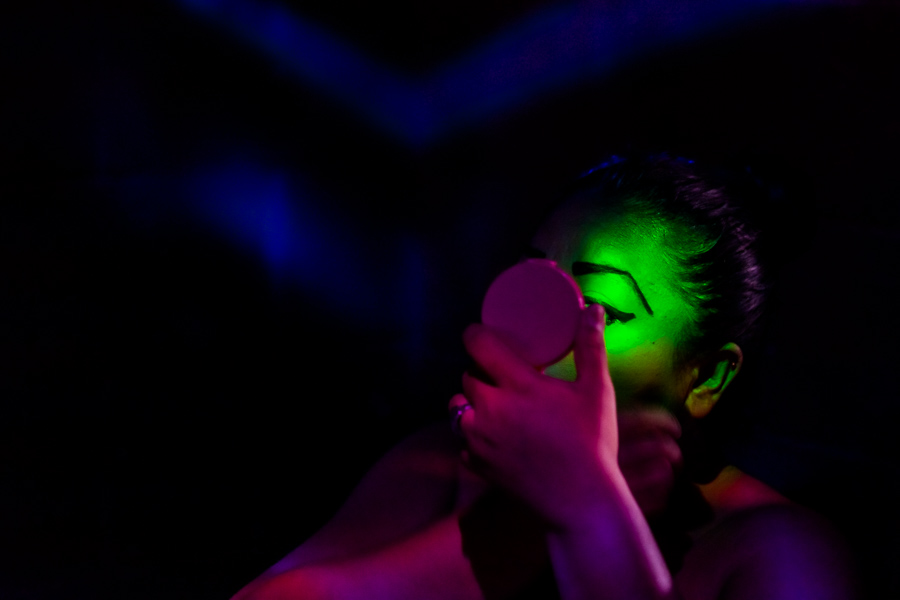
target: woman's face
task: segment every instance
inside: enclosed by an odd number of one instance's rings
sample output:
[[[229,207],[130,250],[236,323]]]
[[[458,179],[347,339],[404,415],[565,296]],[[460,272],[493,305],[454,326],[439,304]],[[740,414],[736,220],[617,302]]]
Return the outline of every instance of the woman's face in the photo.
[[[597,302],[605,307],[607,316],[605,335],[610,373],[616,390],[617,404],[623,408],[639,405],[659,405],[671,407],[684,401],[690,388],[690,367],[677,368],[675,357],[680,334],[690,323],[692,309],[677,291],[675,277],[664,247],[665,231],[641,226],[628,217],[615,214],[602,215],[578,202],[571,202],[557,211],[541,228],[532,242],[533,247],[575,278],[588,304]],[[571,355],[546,370],[547,374],[566,379],[574,378],[574,366]]]

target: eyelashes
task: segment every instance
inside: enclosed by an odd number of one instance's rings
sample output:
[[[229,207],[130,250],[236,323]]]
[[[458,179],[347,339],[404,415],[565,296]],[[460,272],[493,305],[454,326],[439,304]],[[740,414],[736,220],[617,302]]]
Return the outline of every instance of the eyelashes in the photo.
[[[637,316],[633,313],[628,313],[614,308],[606,303],[598,301],[589,297],[585,297],[584,299],[586,307],[595,304],[599,304],[604,307],[606,324],[608,326],[614,323],[625,323],[635,318]]]

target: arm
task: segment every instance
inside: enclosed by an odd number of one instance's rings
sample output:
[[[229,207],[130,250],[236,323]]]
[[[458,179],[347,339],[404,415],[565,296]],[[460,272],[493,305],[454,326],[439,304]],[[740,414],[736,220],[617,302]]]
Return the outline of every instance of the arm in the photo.
[[[462,542],[456,515],[444,518],[412,536],[369,553],[348,558],[314,563],[287,570],[255,582],[235,597],[239,600],[330,600],[420,600],[424,598],[439,600],[479,599],[481,595],[468,563],[460,550]]]
[[[449,593],[451,589],[438,575],[459,584],[456,597],[470,597],[476,581],[480,591],[475,597],[503,598],[535,579],[548,563],[544,523],[518,502],[498,493],[482,496],[485,484],[459,465],[459,440],[450,434],[448,426],[438,426],[414,435],[391,451],[370,471],[330,523],[236,595],[235,600],[275,598],[284,593],[305,598],[326,597],[340,589],[345,597],[374,587],[369,581],[377,572],[383,589],[398,591],[415,579],[420,587],[434,585]],[[662,459],[662,469],[669,477],[647,477],[647,456],[666,456],[666,452],[647,451],[647,438],[660,439],[660,433],[678,453],[673,436],[677,436],[677,424],[668,418],[640,418],[631,429],[637,451],[630,472],[638,481],[639,489],[653,490],[658,497],[660,488],[668,489],[672,457]],[[469,506],[475,497],[480,500],[460,518],[460,510]],[[345,588],[354,581],[360,586],[357,592]]]
[[[320,530],[242,590],[235,598],[263,598],[265,595],[254,595],[264,582],[280,574],[309,565],[344,560],[369,553],[407,537],[450,514],[455,499],[458,444],[446,427],[435,426],[412,435],[390,451],[369,471],[334,517]]]
[[[453,402],[469,401],[475,409],[464,412],[460,425],[467,441],[469,464],[489,479],[509,490],[528,504],[549,523],[548,543],[552,562],[562,596],[567,599],[610,598],[669,598],[674,593],[670,576],[648,526],[617,465],[618,439],[614,391],[606,364],[602,307],[595,305],[585,310],[575,346],[577,381],[564,382],[546,376],[527,365],[484,326],[471,326],[463,339],[471,355],[497,384],[493,386],[471,377],[464,378],[464,398],[456,397]]]
[[[608,488],[598,494],[599,501],[592,507],[581,512],[568,523],[553,528],[548,535],[548,547],[562,598],[577,600],[604,599],[604,600],[649,598],[658,599],[675,597],[673,582],[647,523],[624,481],[613,472],[607,484]]]
[[[233,600],[275,600],[279,598],[298,598],[309,600],[320,598],[447,598],[468,599],[505,597],[532,579],[546,562],[542,524],[518,504],[498,493],[483,494],[483,482],[464,469],[459,460],[459,441],[445,425],[417,433],[386,454],[368,473],[336,516],[322,529],[236,595]]]
[[[424,429],[407,438],[381,458],[363,478],[337,513],[328,523],[305,542],[268,570],[263,576],[269,576],[297,567],[318,562],[339,560],[366,553],[398,541],[449,514],[453,508],[457,490],[458,443],[444,424]]]

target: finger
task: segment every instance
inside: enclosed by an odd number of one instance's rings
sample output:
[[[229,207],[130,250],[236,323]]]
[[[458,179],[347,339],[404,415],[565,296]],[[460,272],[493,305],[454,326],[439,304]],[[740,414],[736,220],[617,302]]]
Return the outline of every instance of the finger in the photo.
[[[490,402],[490,398],[498,391],[496,387],[483,381],[477,377],[465,371],[462,378],[463,395],[474,406],[478,406]]]
[[[489,464],[477,453],[467,449],[462,452],[461,457],[462,462],[466,469],[467,469],[479,477],[487,481],[491,479]]]
[[[655,439],[647,439],[620,444],[618,459],[619,464],[622,468],[653,463],[665,463],[676,469],[681,467],[683,460],[681,451],[676,442],[670,438],[659,438]]]
[[[621,464],[620,468],[630,489],[636,491],[642,488],[659,488],[673,485],[678,469],[664,457],[658,456],[641,461]]]
[[[675,440],[671,438],[664,438],[662,444],[663,452],[666,458],[674,468],[680,470],[683,465],[683,454],[681,448]]]
[[[472,412],[473,406],[467,401],[466,397],[460,394],[456,394],[451,399],[448,405],[448,410],[450,414],[450,428],[453,433],[460,436],[464,435],[461,428],[462,417],[468,412]]]
[[[667,464],[660,463],[655,465],[646,465],[642,468],[637,468],[623,469],[623,474],[630,489],[635,493],[639,491],[655,491],[658,493],[668,493],[674,487],[675,477],[675,471]]]
[[[457,472],[457,493],[456,506],[459,508],[468,507],[478,498],[483,495],[490,486],[484,479],[467,466],[467,462],[470,460],[468,451],[463,450],[462,459]]]
[[[534,376],[536,372],[533,367],[526,363],[488,327],[482,324],[472,324],[463,332],[463,342],[468,352],[476,362],[496,383],[499,388],[511,385],[517,387],[523,382]]]
[[[490,440],[483,437],[478,429],[476,410],[468,410],[461,415],[460,426],[461,434],[464,438],[465,446],[460,455],[463,465],[481,478],[489,477],[490,463],[485,457],[491,455],[495,447]]]
[[[602,306],[597,303],[588,307],[583,311],[574,346],[574,357],[577,376],[575,380],[591,386],[601,384],[604,378],[608,376],[605,344],[603,336],[605,323],[605,314]]]
[[[469,455],[477,455],[483,448],[494,446],[493,441],[478,428],[476,421],[477,417],[474,404],[470,402],[468,397],[462,394],[455,394],[448,405],[452,420],[451,424],[453,431],[464,439],[467,451],[463,458],[467,462]],[[473,381],[488,391],[495,389],[472,377]],[[480,411],[485,411],[483,406]]]
[[[470,444],[471,433],[473,421],[475,417],[475,411],[473,407],[461,412],[456,420],[456,428],[460,435],[466,440],[467,444]],[[466,405],[473,406],[467,402]]]
[[[676,417],[662,407],[647,407],[622,411],[617,414],[619,429],[621,437],[645,435],[655,433],[660,433],[668,435],[675,439],[679,439],[681,435],[681,427]]]
[[[462,394],[455,394],[451,399],[448,404],[448,410],[454,413],[456,409],[466,404],[470,403],[466,397]]]

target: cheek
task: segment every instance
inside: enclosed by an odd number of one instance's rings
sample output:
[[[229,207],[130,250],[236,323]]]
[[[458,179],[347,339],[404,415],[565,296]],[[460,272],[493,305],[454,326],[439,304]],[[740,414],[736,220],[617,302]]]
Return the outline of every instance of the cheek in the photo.
[[[615,387],[618,407],[625,408],[641,405],[671,406],[684,400],[678,397],[678,382],[673,371],[674,345],[663,337],[655,342],[649,342],[625,351],[609,352],[608,359],[610,374]],[[546,368],[544,374],[567,381],[573,381],[577,378],[572,352],[557,363]]]
[[[625,408],[640,405],[659,405],[669,407],[680,400],[677,396],[677,381],[673,369],[674,345],[663,338],[654,342],[648,342],[625,352],[609,353],[609,370],[617,393],[617,405]]]
[[[565,357],[558,362],[548,367],[544,371],[544,373],[552,377],[566,381],[575,381],[576,377],[576,373],[574,361],[574,352],[569,352]]]

